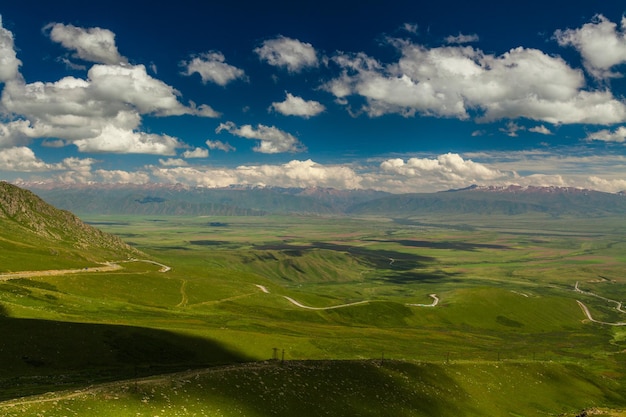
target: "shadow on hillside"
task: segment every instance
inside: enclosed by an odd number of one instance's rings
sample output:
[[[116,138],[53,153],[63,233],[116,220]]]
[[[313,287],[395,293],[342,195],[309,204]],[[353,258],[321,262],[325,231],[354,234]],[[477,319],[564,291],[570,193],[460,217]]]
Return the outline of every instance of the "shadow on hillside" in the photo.
[[[465,242],[435,241],[409,240],[374,240],[378,242],[395,243],[408,247],[436,249],[443,249],[465,251],[475,251],[483,249],[494,250],[502,250],[511,249],[507,246],[494,244],[481,244]]]
[[[279,250],[291,256],[301,256],[304,252],[316,249],[320,249],[339,252],[345,252],[374,268],[381,269],[410,270],[436,260],[432,257],[390,250],[372,249],[366,247],[338,244],[323,242],[314,242],[309,246],[282,244],[260,245],[253,246],[255,250]]]
[[[0,399],[5,399],[71,387],[83,386],[98,382],[153,375],[180,370],[243,362],[251,360],[213,340],[180,334],[168,331],[139,327],[103,324],[78,323],[6,317],[6,310],[1,310],[0,332],[3,336],[0,346]]]
[[[443,280],[447,282],[460,282],[461,280],[457,278],[453,278],[459,274],[436,270],[438,271],[421,271],[407,271],[379,277],[378,280],[388,282],[394,284],[428,283],[437,283]]]

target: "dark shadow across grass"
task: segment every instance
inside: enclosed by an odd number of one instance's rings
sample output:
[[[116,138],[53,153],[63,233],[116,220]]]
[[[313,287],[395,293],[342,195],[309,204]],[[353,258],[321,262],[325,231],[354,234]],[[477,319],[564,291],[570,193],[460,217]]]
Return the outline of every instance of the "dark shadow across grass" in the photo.
[[[250,359],[215,341],[162,330],[140,327],[103,324],[80,323],[6,317],[5,310],[0,310],[0,332],[3,336],[0,345],[0,400],[73,387],[80,387],[100,382],[152,375],[182,370],[245,362]]]

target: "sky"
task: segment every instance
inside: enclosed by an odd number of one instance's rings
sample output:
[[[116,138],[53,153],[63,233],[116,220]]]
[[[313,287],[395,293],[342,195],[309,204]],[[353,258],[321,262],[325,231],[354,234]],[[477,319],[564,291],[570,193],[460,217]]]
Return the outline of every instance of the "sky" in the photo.
[[[0,180],[16,182],[39,181],[61,184],[106,183],[158,183],[208,187],[236,185],[380,190],[394,193],[429,192],[478,185],[521,185],[575,187],[611,192],[626,191],[626,4],[617,0],[504,2],[491,0],[422,2],[413,0],[228,1],[224,2],[179,0],[175,2],[129,1],[90,2],[21,0],[0,5]]]

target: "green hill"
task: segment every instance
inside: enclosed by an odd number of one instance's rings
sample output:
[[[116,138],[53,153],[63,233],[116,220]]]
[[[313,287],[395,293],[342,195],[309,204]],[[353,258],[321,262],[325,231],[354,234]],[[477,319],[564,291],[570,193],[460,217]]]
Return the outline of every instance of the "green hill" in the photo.
[[[120,238],[103,232],[82,222],[79,218],[67,211],[56,209],[31,192],[4,182],[0,182],[0,260],[0,272],[54,269],[72,267],[83,267],[98,262],[123,259],[142,255],[142,253],[123,242]]]

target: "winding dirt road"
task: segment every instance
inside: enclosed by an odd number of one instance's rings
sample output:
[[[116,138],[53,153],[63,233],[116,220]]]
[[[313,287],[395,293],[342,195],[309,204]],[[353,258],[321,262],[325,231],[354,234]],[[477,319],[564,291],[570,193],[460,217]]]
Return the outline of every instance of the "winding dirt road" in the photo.
[[[294,305],[300,308],[311,310],[329,310],[353,306],[358,305],[374,302],[370,300],[366,300],[350,303],[326,307],[313,307],[305,305],[292,298],[287,296],[282,296],[287,300]],[[411,307],[435,307],[440,301],[436,294],[432,294],[428,295],[434,300],[431,304],[413,304],[407,303],[404,305]],[[255,284],[262,292],[267,293],[271,293],[265,286],[261,285]]]
[[[578,304],[581,308],[584,314],[585,314],[589,321],[600,324],[612,326],[626,326],[626,322],[620,322],[612,323],[600,321],[593,318],[588,308],[585,304],[578,300],[576,300]],[[583,294],[593,296],[606,301],[612,303],[616,304],[616,310],[622,313],[626,313],[622,308],[622,302],[617,301],[609,299],[591,292],[581,290],[579,287],[579,282],[577,281],[575,285],[574,291]]]
[[[0,281],[5,281],[20,278],[26,278],[46,276],[54,276],[84,273],[89,273],[112,272],[123,268],[119,263],[137,262],[141,262],[153,264],[162,267],[159,271],[164,273],[170,271],[172,268],[168,266],[152,260],[135,259],[101,263],[102,266],[71,269],[51,270],[29,271],[20,271],[0,274]]]

